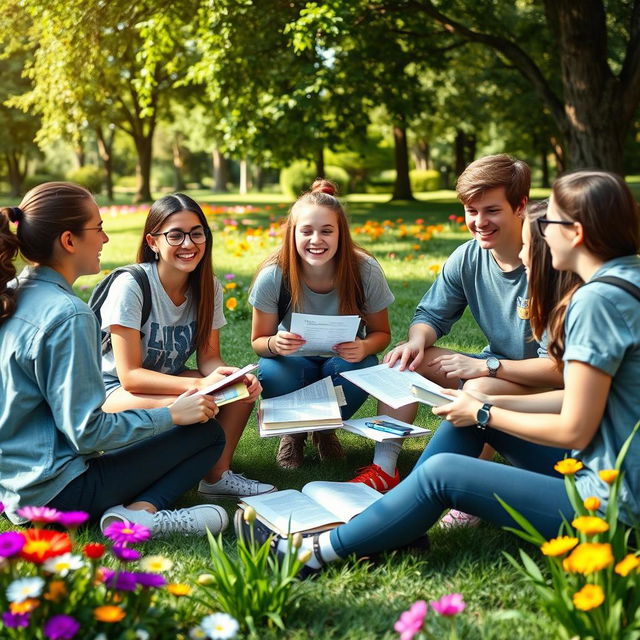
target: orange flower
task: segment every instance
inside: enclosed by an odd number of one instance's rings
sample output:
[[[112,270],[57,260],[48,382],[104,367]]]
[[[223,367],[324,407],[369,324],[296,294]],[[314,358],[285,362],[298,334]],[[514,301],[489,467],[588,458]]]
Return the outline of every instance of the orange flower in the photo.
[[[125,616],[126,614],[120,607],[111,605],[104,605],[94,609],[94,616],[97,621],[113,623],[121,621]]]
[[[603,470],[599,471],[599,475],[602,480],[606,483],[610,485],[614,483],[619,474],[619,471],[614,469],[609,469],[607,470]]]
[[[171,583],[166,585],[167,591],[171,594],[178,597],[189,595],[192,589],[186,584],[182,583]]]
[[[633,554],[628,554],[625,558],[615,565],[614,571],[618,574],[624,577],[628,575],[632,570],[640,568],[640,558]]]
[[[562,555],[569,551],[579,543],[578,539],[574,537],[562,536],[550,540],[541,545],[541,550],[544,555],[555,557]]]
[[[573,458],[566,458],[559,461],[554,465],[554,469],[559,473],[563,475],[574,475],[578,471],[583,468],[583,463],[580,461]]]
[[[601,518],[593,516],[582,516],[574,519],[572,522],[572,526],[585,535],[593,535],[607,531],[609,527],[608,523]]]
[[[71,539],[68,534],[45,529],[34,529],[26,529],[22,533],[26,541],[20,553],[20,557],[35,564],[41,564],[49,558],[57,556],[72,551]]]
[[[576,608],[583,611],[588,611],[601,605],[605,599],[604,590],[598,585],[586,584],[582,589],[573,595],[573,602]]]
[[[226,302],[226,308],[230,310],[234,310],[237,307],[238,303],[237,299],[234,297],[230,297]]]
[[[583,503],[585,508],[590,511],[597,511],[601,505],[601,501],[596,496],[590,496],[585,499]]]
[[[61,601],[67,594],[66,587],[64,581],[60,580],[52,580],[49,584],[48,588],[44,595],[45,599],[56,603]]]
[[[614,560],[612,553],[611,545],[607,543],[583,543],[574,549],[572,553],[568,557],[563,560],[563,567],[565,571],[587,575],[597,572],[609,566]]]
[[[34,598],[28,598],[20,602],[10,602],[9,607],[12,614],[19,614],[28,613],[32,611],[40,605],[40,601]]]

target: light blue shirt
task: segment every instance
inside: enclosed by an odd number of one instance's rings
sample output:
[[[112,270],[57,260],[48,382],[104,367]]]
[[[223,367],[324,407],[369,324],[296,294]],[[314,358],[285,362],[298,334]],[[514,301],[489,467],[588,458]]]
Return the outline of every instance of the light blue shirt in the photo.
[[[573,452],[574,456],[582,460],[585,467],[576,477],[577,488],[582,497],[595,496],[606,506],[609,487],[597,476],[600,470],[614,468],[618,453],[640,417],[640,302],[619,287],[603,283],[593,283],[582,287],[572,297],[565,320],[566,346],[563,360],[583,362],[601,370],[613,378],[604,414],[599,428],[586,450]],[[623,464],[624,476],[619,496],[621,520],[627,524],[636,524],[640,519],[640,435],[635,436]],[[620,277],[640,287],[640,257],[627,256],[606,262],[593,274],[592,279],[606,275]]]
[[[17,287],[17,308],[13,315],[0,323],[0,378],[2,389],[0,396],[0,499],[6,506],[9,517],[16,523],[20,520],[14,510],[20,506],[46,504],[87,468],[87,460],[105,451],[119,448],[166,431],[174,426],[168,409],[132,410],[116,414],[104,413],[101,409],[105,396],[100,365],[100,338],[96,317],[87,305],[74,294],[70,286],[58,272],[48,267],[27,267],[11,285]]]

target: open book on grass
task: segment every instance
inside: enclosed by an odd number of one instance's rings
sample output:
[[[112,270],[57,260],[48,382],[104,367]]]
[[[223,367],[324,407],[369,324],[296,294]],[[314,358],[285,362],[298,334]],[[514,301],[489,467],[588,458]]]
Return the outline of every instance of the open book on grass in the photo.
[[[382,497],[381,493],[362,483],[314,481],[305,485],[301,491],[291,489],[255,496],[243,498],[240,504],[252,506],[256,511],[258,519],[281,535],[299,532],[309,532],[326,529],[345,523]]]
[[[331,377],[327,376],[324,379],[285,395],[262,400],[258,416],[258,420],[261,436],[281,435],[291,433],[335,428],[342,425],[342,419],[337,395]]]
[[[398,408],[413,403],[419,400],[425,402],[424,397],[412,394],[412,385],[431,391],[433,399],[437,399],[442,404],[452,401],[450,396],[443,394],[444,389],[439,385],[429,380],[417,373],[409,370],[400,371],[397,364],[392,368],[385,363],[362,369],[343,372],[342,376],[393,408]]]

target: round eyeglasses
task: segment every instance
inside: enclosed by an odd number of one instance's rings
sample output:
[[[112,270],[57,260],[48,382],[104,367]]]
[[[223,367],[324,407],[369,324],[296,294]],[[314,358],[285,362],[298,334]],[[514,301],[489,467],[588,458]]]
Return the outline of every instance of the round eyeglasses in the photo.
[[[172,246],[179,246],[183,244],[187,235],[193,243],[198,245],[206,243],[207,237],[207,231],[201,227],[199,228],[193,229],[189,232],[175,229],[164,232],[160,232],[149,234],[155,237],[162,235],[164,236],[168,244]]]
[[[541,217],[536,219],[537,226],[541,236],[545,237],[546,226],[550,224],[558,224],[568,226],[572,226],[576,223],[572,221],[560,220],[550,220],[545,217]]]

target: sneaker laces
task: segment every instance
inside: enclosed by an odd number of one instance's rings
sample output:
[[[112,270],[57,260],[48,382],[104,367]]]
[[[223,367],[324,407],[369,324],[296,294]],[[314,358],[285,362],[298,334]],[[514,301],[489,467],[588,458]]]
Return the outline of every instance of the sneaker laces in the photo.
[[[234,489],[240,489],[247,486],[253,487],[257,487],[260,481],[248,478],[242,473],[237,473],[230,471],[224,478],[225,483],[227,483]]]
[[[375,467],[375,465],[371,464],[355,470],[357,475],[350,482],[357,482],[362,480],[374,478],[379,476],[379,471]]]
[[[198,533],[199,529],[195,518],[190,509],[180,509],[176,510],[162,510],[155,513],[153,521],[153,534],[169,534],[173,533],[194,534]]]

